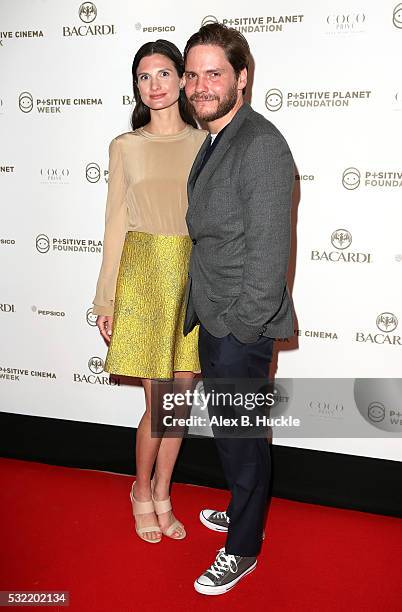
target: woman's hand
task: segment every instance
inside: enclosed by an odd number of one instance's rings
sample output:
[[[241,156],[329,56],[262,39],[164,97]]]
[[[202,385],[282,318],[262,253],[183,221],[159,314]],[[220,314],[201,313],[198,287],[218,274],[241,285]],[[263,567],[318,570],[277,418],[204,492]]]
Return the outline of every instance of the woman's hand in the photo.
[[[99,315],[96,320],[96,324],[102,336],[108,345],[109,344],[111,335],[112,334],[113,316]]]

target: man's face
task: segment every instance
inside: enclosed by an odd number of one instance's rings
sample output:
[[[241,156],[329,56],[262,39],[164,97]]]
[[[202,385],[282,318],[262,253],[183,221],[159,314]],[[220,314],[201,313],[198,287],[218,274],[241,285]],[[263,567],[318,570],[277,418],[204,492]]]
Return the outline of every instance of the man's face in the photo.
[[[231,111],[242,94],[241,92],[247,81],[247,70],[243,70],[237,79],[232,66],[227,59],[224,51],[221,47],[214,45],[196,45],[190,49],[187,56],[185,70],[186,81],[185,90],[187,98],[194,108],[196,116],[201,120],[211,122],[223,117]]]

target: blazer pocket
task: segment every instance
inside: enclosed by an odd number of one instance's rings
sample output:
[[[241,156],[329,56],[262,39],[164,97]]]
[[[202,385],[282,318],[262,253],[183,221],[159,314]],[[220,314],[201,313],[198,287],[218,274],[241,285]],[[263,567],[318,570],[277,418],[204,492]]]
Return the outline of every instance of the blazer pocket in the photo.
[[[222,295],[218,295],[210,293],[207,292],[207,296],[210,301],[215,302],[230,301],[235,299],[238,297],[238,293],[229,295],[230,294]]]

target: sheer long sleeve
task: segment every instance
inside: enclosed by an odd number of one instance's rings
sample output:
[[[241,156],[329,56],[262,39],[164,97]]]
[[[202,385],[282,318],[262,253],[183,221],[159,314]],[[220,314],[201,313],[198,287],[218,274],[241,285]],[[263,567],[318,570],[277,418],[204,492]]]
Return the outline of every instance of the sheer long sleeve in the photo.
[[[109,162],[108,191],[105,216],[105,226],[103,248],[103,258],[96,289],[96,295],[93,302],[93,313],[99,315],[113,315],[116,285],[122,251],[128,224],[128,212],[126,198],[127,187],[125,178],[119,139],[115,138],[109,145]]]

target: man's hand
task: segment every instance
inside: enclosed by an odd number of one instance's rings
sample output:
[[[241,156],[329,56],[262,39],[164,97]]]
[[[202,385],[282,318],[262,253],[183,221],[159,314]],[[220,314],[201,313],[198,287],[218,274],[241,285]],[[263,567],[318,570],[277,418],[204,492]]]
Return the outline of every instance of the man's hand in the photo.
[[[112,332],[113,320],[113,316],[99,315],[97,318],[96,324],[102,336],[108,345],[109,343]]]

